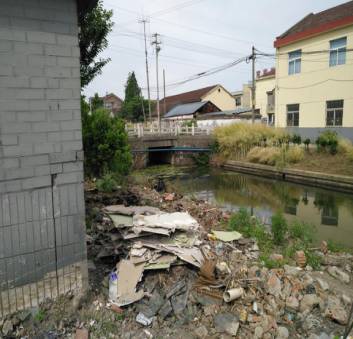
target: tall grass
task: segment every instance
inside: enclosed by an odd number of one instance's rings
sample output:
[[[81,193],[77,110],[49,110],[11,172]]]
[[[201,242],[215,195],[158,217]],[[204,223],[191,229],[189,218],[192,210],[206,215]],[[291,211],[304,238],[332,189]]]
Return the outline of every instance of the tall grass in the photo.
[[[250,150],[247,155],[246,159],[251,162],[263,164],[280,167],[285,167],[289,163],[296,163],[302,160],[305,156],[303,148],[296,145],[288,147],[287,146],[277,147],[255,147]]]
[[[338,153],[345,155],[350,161],[353,161],[353,147],[352,142],[348,139],[344,138],[340,138],[338,141],[338,144],[337,149]]]
[[[289,141],[289,136],[284,130],[276,129],[267,125],[257,124],[252,125],[243,123],[237,123],[229,125],[217,127],[214,132],[214,134],[219,146],[219,152],[227,158],[238,159],[245,157],[252,147],[258,146],[260,147],[280,145]]]

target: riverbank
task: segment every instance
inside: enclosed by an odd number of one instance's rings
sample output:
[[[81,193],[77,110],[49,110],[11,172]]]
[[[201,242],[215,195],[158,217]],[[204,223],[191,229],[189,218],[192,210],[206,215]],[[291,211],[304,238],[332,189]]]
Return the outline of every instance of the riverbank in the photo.
[[[326,173],[318,170],[317,172],[301,169],[300,166],[295,167],[295,166],[286,167],[282,169],[267,165],[258,164],[245,161],[238,161],[228,160],[222,164],[222,167],[228,170],[257,175],[269,178],[310,185],[348,193],[353,193],[353,176],[342,175]]]
[[[57,301],[44,303],[32,318],[30,314],[23,322],[18,315],[6,320],[3,325],[14,328],[9,337],[68,337],[73,337],[78,327],[90,333],[91,338],[221,338],[227,338],[233,335],[239,338],[318,338],[321,333],[331,336],[343,334],[353,296],[352,260],[344,253],[336,254],[314,249],[324,258],[317,271],[307,266],[298,269],[293,261],[280,268],[270,269],[265,267],[256,241],[247,237],[230,242],[225,242],[208,237],[211,230],[224,229],[230,215],[211,204],[174,193],[159,193],[148,186],[132,186],[107,194],[99,193],[92,189],[86,193],[87,214],[90,220],[87,238],[89,265],[89,290],[86,298],[74,308],[69,295]],[[109,204],[146,205],[157,207],[165,212],[181,211],[190,213],[202,227],[197,234],[203,246],[216,254],[211,269],[205,278],[205,268],[199,270],[189,265],[171,266],[169,270],[152,271],[145,274],[140,286],[150,293],[140,302],[113,310],[107,300],[108,289],[107,276],[119,260],[125,259],[130,242],[119,240],[118,234],[101,209]],[[179,281],[185,281],[188,288],[180,294],[187,301],[178,306],[183,308],[183,313],[161,316],[159,300],[164,300],[165,296]],[[154,312],[151,325],[144,326],[136,322],[136,316],[144,305]],[[241,288],[244,295],[228,304],[222,300],[223,291],[230,287]],[[202,277],[203,284],[201,290],[193,288]]]

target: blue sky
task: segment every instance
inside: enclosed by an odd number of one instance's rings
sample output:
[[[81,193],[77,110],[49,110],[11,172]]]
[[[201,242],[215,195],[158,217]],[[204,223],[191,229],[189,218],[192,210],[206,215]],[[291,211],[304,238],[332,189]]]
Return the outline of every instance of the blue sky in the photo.
[[[160,71],[160,89],[162,98],[162,68],[166,73],[167,95],[170,95],[219,83],[230,91],[241,90],[242,84],[251,80],[251,65],[243,63],[213,75],[177,86],[168,86],[173,82],[182,80],[211,68],[223,65],[250,54],[252,45],[261,51],[274,52],[273,45],[274,39],[303,17],[311,12],[317,12],[345,2],[334,0],[265,0],[249,0],[245,1],[233,0],[103,0],[105,8],[114,10],[113,19],[115,23],[113,31],[109,36],[109,48],[102,53],[102,57],[110,57],[111,61],[102,72],[83,92],[89,96],[97,92],[101,95],[111,91],[123,98],[127,76],[130,71],[135,71],[140,86],[145,89],[146,85],[143,33],[142,24],[137,21],[146,17],[149,21],[146,26],[148,41],[154,32],[161,34]],[[156,98],[156,75],[154,47],[148,43],[151,97]],[[274,60],[267,58],[258,59],[256,65],[257,70],[274,66]],[[146,98],[148,94],[144,89],[143,93]]]

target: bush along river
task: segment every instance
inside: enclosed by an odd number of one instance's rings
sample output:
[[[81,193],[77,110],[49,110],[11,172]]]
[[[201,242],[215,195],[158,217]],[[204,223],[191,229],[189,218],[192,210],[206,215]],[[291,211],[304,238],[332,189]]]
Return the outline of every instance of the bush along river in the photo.
[[[353,195],[313,187],[237,173],[218,169],[211,169],[202,170],[186,168],[175,168],[168,166],[144,169],[146,177],[163,177],[169,189],[190,196],[207,201],[231,212],[236,212],[242,207],[247,209],[251,214],[256,216],[265,224],[270,224],[272,214],[280,210],[289,222],[296,219],[314,225],[316,230],[316,243],[325,240],[351,248],[353,247]]]

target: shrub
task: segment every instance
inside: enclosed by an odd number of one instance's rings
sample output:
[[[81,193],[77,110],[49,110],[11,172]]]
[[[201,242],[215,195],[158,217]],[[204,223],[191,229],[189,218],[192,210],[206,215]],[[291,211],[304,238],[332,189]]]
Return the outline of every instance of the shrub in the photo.
[[[271,218],[271,228],[273,236],[274,242],[275,244],[279,245],[283,243],[288,228],[287,223],[282,213],[280,212],[276,212]]]
[[[273,245],[272,244],[271,238],[269,234],[266,230],[263,224],[260,224],[256,218],[252,217],[248,211],[244,208],[240,208],[238,212],[232,215],[228,223],[228,228],[231,230],[235,230],[241,233],[246,237],[255,238],[261,250],[267,252],[271,250]]]
[[[313,242],[315,235],[315,228],[313,225],[303,222],[296,220],[294,222],[290,224],[289,229],[289,233],[291,238],[296,239],[298,239],[308,244]]]
[[[110,173],[106,173],[102,178],[97,180],[96,185],[97,189],[101,192],[110,193],[114,191],[117,185],[117,183],[112,174]]]
[[[337,152],[344,155],[351,161],[353,161],[353,147],[352,142],[348,139],[344,138],[340,138],[338,141]]]
[[[121,119],[111,118],[105,109],[98,109],[90,115],[86,114],[83,118],[83,140],[85,159],[85,171],[86,175],[100,177],[109,172],[113,172],[119,176],[123,176],[128,174],[132,163],[132,159],[128,143],[128,137],[126,132],[124,123]]]
[[[309,148],[309,146],[311,142],[310,138],[306,138],[304,141],[305,148],[308,150]]]
[[[301,144],[302,140],[300,135],[298,134],[293,134],[292,139],[292,143],[299,145]]]
[[[295,145],[297,146],[290,147],[287,151],[286,157],[286,161],[289,163],[296,163],[300,161],[304,158],[304,151],[302,147]]]
[[[329,130],[326,130],[319,135],[316,141],[317,146],[319,151],[327,151],[333,155],[337,153],[337,152],[338,141],[337,132]]]
[[[248,161],[256,163],[271,165],[275,165],[280,154],[280,149],[276,147],[253,147],[255,148],[251,149],[247,156]]]
[[[244,208],[240,208],[238,212],[232,215],[232,216],[229,221],[228,227],[230,230],[234,230],[245,233],[244,235],[245,235],[249,236],[250,234],[249,228],[251,228],[251,216],[249,212]]]

